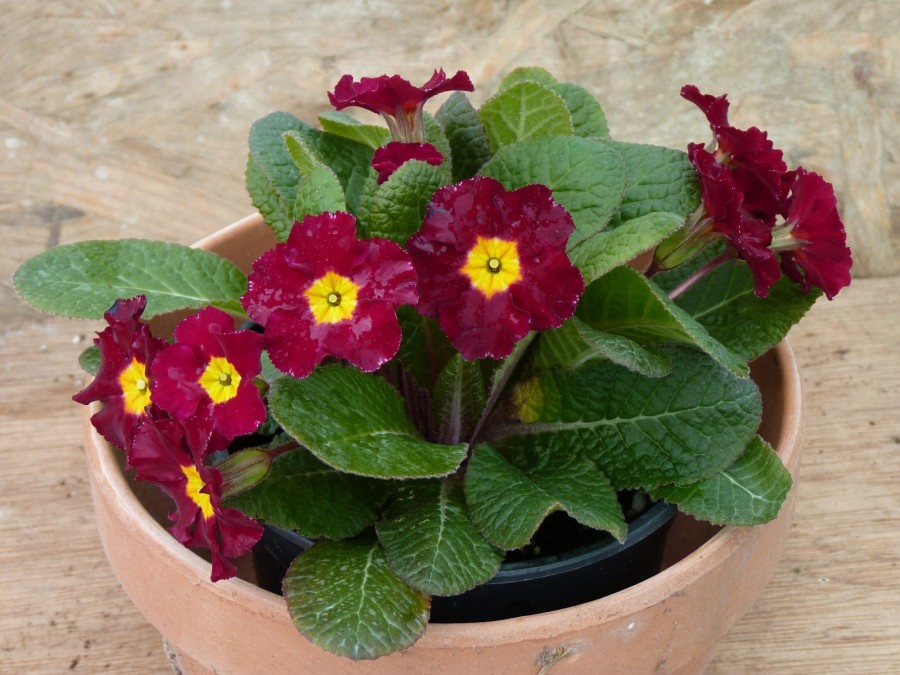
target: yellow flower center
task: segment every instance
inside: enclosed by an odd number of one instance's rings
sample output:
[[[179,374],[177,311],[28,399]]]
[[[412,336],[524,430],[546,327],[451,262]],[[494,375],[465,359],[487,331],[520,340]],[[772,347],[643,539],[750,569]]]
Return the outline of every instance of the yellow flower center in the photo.
[[[540,417],[540,413],[543,406],[543,394],[540,388],[537,378],[518,383],[514,388],[512,392],[512,402],[517,415],[522,422],[527,423],[532,423],[537,421]]]
[[[351,318],[356,307],[359,287],[348,278],[330,271],[313,282],[305,293],[310,308],[317,323],[338,323]]]
[[[241,381],[241,376],[233,365],[225,357],[212,357],[198,381],[215,404],[223,403],[235,397]]]
[[[135,415],[141,415],[151,402],[151,394],[145,364],[132,357],[131,363],[123,371],[118,378],[124,397],[125,412]]]
[[[507,290],[512,284],[521,279],[520,265],[516,243],[498,238],[487,238],[479,236],[475,244],[469,253],[466,261],[461,270],[470,280],[473,286],[490,298],[495,294]]]
[[[206,486],[197,469],[194,465],[182,465],[180,468],[187,480],[185,491],[187,495],[200,509],[204,519],[208,520],[214,516],[214,512],[210,496],[200,491]]]

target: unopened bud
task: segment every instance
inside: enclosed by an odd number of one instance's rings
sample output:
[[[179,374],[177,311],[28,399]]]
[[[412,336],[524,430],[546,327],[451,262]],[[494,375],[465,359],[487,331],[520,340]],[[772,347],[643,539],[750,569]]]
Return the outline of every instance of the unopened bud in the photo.
[[[250,448],[235,453],[215,467],[221,472],[223,481],[222,490],[222,497],[226,498],[243,492],[253,487],[259,483],[267,476],[273,460],[272,456],[267,451],[257,448]]]

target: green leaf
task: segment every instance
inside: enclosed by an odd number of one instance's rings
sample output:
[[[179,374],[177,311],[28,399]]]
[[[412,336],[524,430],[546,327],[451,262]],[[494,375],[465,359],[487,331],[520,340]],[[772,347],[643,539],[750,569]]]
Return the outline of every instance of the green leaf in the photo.
[[[302,380],[286,377],[276,380],[270,391],[269,400],[272,414],[285,430],[326,464],[349,473],[382,478],[415,478],[443,476],[453,472],[465,456],[466,445],[440,445],[423,440],[407,417],[400,397],[390,384],[378,376],[361,372],[356,368],[331,365],[317,368],[311,375]]]
[[[379,187],[366,205],[367,213],[365,220],[359,224],[360,236],[366,238],[383,237],[404,245],[408,239],[420,229],[429,203],[435,191],[447,183],[449,179],[449,168],[444,166],[433,166],[422,161],[412,160],[404,163]]]
[[[143,319],[181,309],[194,309],[211,305],[239,314],[244,314],[239,298],[246,292],[247,279],[236,266],[213,253],[180,245],[146,240],[123,239],[105,241],[85,241],[52,248],[28,260],[19,267],[13,277],[14,286],[23,299],[37,309],[66,317],[101,319],[117,298],[129,298],[143,293],[148,298]]]
[[[362,124],[349,115],[334,110],[322,112],[318,118],[323,130],[327,132],[369,147],[375,150],[391,141],[390,130],[380,126]]]
[[[498,86],[498,91],[502,92],[517,84],[524,82],[534,82],[548,87],[557,83],[556,78],[547,70],[541,67],[518,67],[505,75]]]
[[[363,535],[351,540],[318,542],[295,560],[284,579],[284,596],[295,626],[299,632],[320,648],[335,654],[356,660],[377,658],[410,646],[420,637],[426,628],[430,604],[429,599],[403,582],[390,567],[383,551],[373,535]]]
[[[573,131],[571,116],[562,98],[553,91],[535,82],[524,81],[515,84],[491,98],[484,104],[478,113],[491,146],[495,150],[505,146],[533,138],[556,135],[571,135]]]
[[[374,153],[371,147],[347,138],[315,129],[307,125],[291,135],[296,139],[302,139],[305,145],[319,162],[328,166],[338,178],[344,191],[347,206],[352,213],[356,213],[358,206],[368,180],[376,175],[370,164]]]
[[[397,312],[403,335],[397,357],[405,369],[421,387],[430,392],[438,375],[450,359],[457,353],[436,321],[422,315],[410,306],[400,306]]]
[[[802,288],[784,276],[771,288],[767,299],[759,298],[754,293],[753,276],[748,266],[743,261],[730,261],[718,267],[697,282],[676,299],[676,303],[708,330],[710,335],[744,359],[751,360],[764,353],[783,339],[794,324],[798,322],[821,295],[819,288],[803,295]]]
[[[82,351],[78,358],[79,365],[87,373],[94,377],[98,374],[101,362],[100,348],[96,345],[91,345]]]
[[[258,209],[267,224],[278,233],[289,232],[293,220],[292,216],[297,187],[301,174],[284,143],[283,136],[287,131],[312,131],[310,126],[288,113],[276,111],[255,122],[251,127],[249,138],[249,153],[246,174],[246,184],[254,207]]]
[[[659,287],[639,273],[626,266],[621,266],[614,269],[588,286],[580,301],[578,316],[594,329],[621,335],[642,344],[665,343],[680,343],[693,345],[705,352],[719,363],[740,376],[746,376],[750,373],[746,362],[709,335],[705,328],[671,300]]]
[[[423,110],[423,122],[426,134],[426,142],[434,146],[444,157],[444,161],[443,166],[447,173],[446,182],[449,183],[452,175],[452,150],[448,139],[441,124],[437,121],[435,117]]]
[[[275,459],[267,477],[253,488],[229,499],[226,505],[276,526],[298,531],[305,536],[314,539],[322,537],[341,539],[358,534],[374,522],[387,493],[386,482],[339,472],[323,463],[306,450],[301,448],[281,455]]]
[[[654,246],[684,225],[684,218],[676,214],[661,212],[652,212],[629,221],[614,229],[598,232],[588,238],[582,239],[569,249],[570,260],[581,270],[586,285],[599,278],[614,268],[625,264],[638,255]]]
[[[539,370],[554,368],[574,369],[591,360],[606,359],[649,377],[659,377],[671,371],[671,363],[665,354],[658,353],[622,336],[595,330],[574,316],[558,329],[541,332],[532,364]]]
[[[547,448],[561,460],[575,448],[597,464],[617,488],[653,488],[666,484],[686,484],[709,478],[733,463],[756,433],[762,415],[759,390],[749,378],[738,378],[695,349],[673,347],[663,351],[672,361],[672,371],[664,377],[649,378],[607,361],[592,361],[576,370],[550,370],[517,385],[511,398],[520,421],[494,425],[488,435],[500,447],[516,453],[527,447]]]
[[[530,140],[501,148],[482,169],[483,174],[498,179],[509,191],[536,182],[552,189],[554,199],[564,206],[572,216],[576,228],[567,245],[570,249],[583,239],[588,238],[604,228],[618,210],[626,184],[626,176],[620,154],[599,141],[571,136],[556,136]]]
[[[574,83],[564,82],[549,84],[549,88],[562,97],[571,115],[575,135],[584,137],[609,138],[609,131],[605,114],[596,98],[584,88]]]
[[[751,441],[746,450],[734,463],[720,474],[704,481],[680,487],[672,486],[660,487],[652,492],[653,498],[676,504],[681,511],[714,524],[745,526],[768,522],[777,516],[792,484],[791,476],[771,447],[757,436]]]
[[[700,200],[699,182],[696,173],[685,152],[665,147],[612,141],[604,141],[611,147],[620,152],[625,164],[628,176],[628,184],[623,197],[620,211],[613,220],[612,227],[654,212],[669,212],[685,217],[699,206]]]
[[[383,518],[377,525],[377,533],[391,566],[398,575],[414,588],[430,595],[457,595],[485,582],[495,575],[503,559],[503,551],[489,544],[468,517],[462,485],[454,481],[419,481],[403,486],[390,504]]]
[[[328,212],[346,211],[347,208],[342,187],[337,177],[331,169],[325,165],[319,164],[309,174],[302,177],[299,183],[293,211],[293,217],[295,221],[302,221],[306,215],[315,215]],[[279,233],[279,239],[287,240],[288,231],[282,238]]]
[[[438,109],[436,117],[443,128],[451,149],[452,165],[452,181],[456,182],[473,177],[481,167],[491,156],[491,149],[483,126],[477,112],[463,92],[456,91]]]
[[[573,316],[572,322],[579,336],[594,354],[607,359],[632,371],[648,377],[660,377],[670,373],[672,366],[670,359],[664,354],[656,353],[645,348],[633,341],[619,335],[597,331]]]
[[[503,548],[510,549],[521,548],[529,542],[545,517],[554,511],[562,509],[579,522],[595,529],[608,531],[621,541],[628,530],[615,491],[609,481],[593,463],[573,451],[554,457],[537,445],[525,449],[508,460],[488,445],[481,445],[475,451],[468,467],[465,487],[470,516],[488,540]]]
[[[437,379],[433,394],[433,414],[436,432],[435,438],[444,443],[454,443],[468,439],[483,411],[485,404],[485,388],[480,364],[477,360],[465,361],[460,354],[456,354],[443,369]]]

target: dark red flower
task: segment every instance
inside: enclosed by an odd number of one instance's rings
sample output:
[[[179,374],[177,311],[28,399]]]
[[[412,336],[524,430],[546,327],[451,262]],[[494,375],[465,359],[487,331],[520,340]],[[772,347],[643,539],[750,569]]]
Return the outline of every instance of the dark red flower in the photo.
[[[338,110],[350,107],[359,107],[384,116],[395,140],[406,142],[425,142],[421,111],[425,101],[438,94],[452,90],[473,91],[474,87],[465,71],[459,71],[452,77],[447,79],[442,68],[435,71],[432,77],[420,87],[415,87],[407,80],[397,75],[384,75],[374,78],[363,77],[357,83],[349,73],[341,77],[333,91],[328,93],[331,104]]]
[[[211,418],[202,415],[183,422],[173,419],[152,420],[142,425],[135,434],[132,451],[136,479],[154,483],[173,498],[176,510],[168,516],[174,523],[169,530],[180,543],[191,548],[208,548],[212,554],[211,581],[217,581],[235,576],[236,568],[230,559],[246,554],[260,539],[263,529],[257,522],[237,510],[222,507],[222,476],[218,470],[204,465],[203,458],[218,446],[213,432]]]
[[[760,297],[765,297],[771,287],[780,277],[777,257],[769,247],[772,241],[772,225],[754,216],[743,208],[743,195],[735,182],[733,173],[725,166],[717,162],[714,156],[703,148],[702,144],[690,144],[688,155],[698,174],[700,182],[702,204],[706,215],[700,226],[724,237],[750,267],[754,277],[755,293]]]
[[[543,185],[529,185],[508,193],[496,179],[477,177],[439,189],[430,202],[422,228],[406,245],[420,279],[420,301],[416,308],[423,314],[437,319],[446,334],[465,359],[490,357],[500,359],[509,355],[517,342],[530,331],[559,327],[573,313],[584,288],[582,276],[569,260],[564,248],[574,228],[570,214],[552,198],[551,191]]]
[[[812,284],[821,288],[830,300],[850,282],[851,252],[846,243],[845,229],[838,212],[833,186],[817,174],[798,167],[791,189],[790,204],[784,225],[776,229],[773,247],[780,255],[782,268],[789,277],[802,285],[807,292]]]
[[[263,344],[276,368],[296,377],[306,377],[322,359],[330,355],[345,359],[365,371],[373,371],[394,356],[399,348],[401,333],[395,310],[398,305],[417,303],[416,275],[409,257],[396,243],[383,239],[360,240],[356,238],[355,218],[348,213],[338,212],[305,217],[302,222],[296,222],[286,242],[263,254],[254,264],[249,279],[249,289],[241,300],[249,316],[265,328]]]
[[[445,158],[432,144],[415,143],[405,143],[397,141],[393,141],[376,150],[370,165],[378,172],[377,184],[382,184],[404,163],[411,160],[422,161],[434,166],[440,165]]]
[[[743,131],[728,124],[727,115],[729,105],[726,94],[719,97],[702,94],[695,85],[685,85],[681,91],[682,97],[698,106],[706,116],[714,135],[714,147],[710,148],[718,161],[731,169],[736,186],[743,196],[743,209],[756,217],[774,224],[775,215],[784,213],[792,177],[783,159],[783,154],[768,138],[766,132],[754,127]]]
[[[140,295],[133,298],[117,300],[104,315],[108,325],[93,342],[100,349],[101,362],[97,376],[82,390],[72,398],[83,405],[100,400],[104,407],[92,416],[91,422],[100,434],[112,444],[127,451],[131,448],[132,437],[139,424],[154,413],[148,369],[154,358],[169,344],[164,340],[152,337],[149,327],[139,320],[146,306],[146,296]]]
[[[165,349],[155,360],[151,369],[153,378],[155,403],[178,419],[186,419],[199,413],[211,415],[216,431],[229,439],[254,432],[266,418],[266,410],[254,381],[261,370],[262,335],[248,330],[235,331],[234,319],[223,311],[212,307],[208,307],[181,321],[174,331],[176,343]]]

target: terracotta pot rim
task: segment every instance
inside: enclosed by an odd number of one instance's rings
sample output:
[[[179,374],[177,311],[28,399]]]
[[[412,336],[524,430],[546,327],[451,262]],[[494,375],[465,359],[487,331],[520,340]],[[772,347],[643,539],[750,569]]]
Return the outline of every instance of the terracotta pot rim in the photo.
[[[728,526],[722,529],[704,544],[681,560],[648,580],[612,595],[580,605],[547,613],[490,622],[463,624],[429,624],[424,636],[416,643],[416,648],[441,648],[449,646],[487,647],[508,642],[512,633],[519,639],[547,639],[614,616],[625,616],[663,601],[672,594],[671,589],[684,587],[733,554],[742,546],[756,528]],[[120,468],[114,450],[90,425],[89,416],[97,410],[95,404],[85,410],[84,422],[93,442],[87,449],[88,459],[97,478],[95,488],[106,493],[126,525],[145,536],[184,574],[231,604],[254,607],[256,613],[290,620],[282,597],[264,590],[245,580],[235,579],[215,583],[209,582],[210,564],[177,542],[145,509],[130,488]],[[799,458],[802,434],[802,401],[801,380],[795,357],[788,341],[784,340],[773,349],[782,375],[784,396],[783,424],[775,449],[791,473],[795,474]],[[194,246],[206,248],[222,238],[259,225],[260,215],[255,213],[197,242]]]

